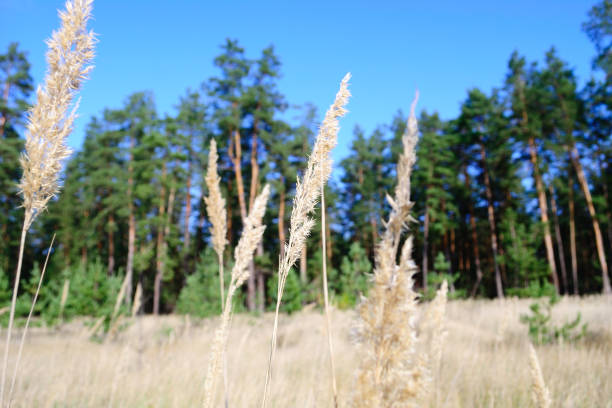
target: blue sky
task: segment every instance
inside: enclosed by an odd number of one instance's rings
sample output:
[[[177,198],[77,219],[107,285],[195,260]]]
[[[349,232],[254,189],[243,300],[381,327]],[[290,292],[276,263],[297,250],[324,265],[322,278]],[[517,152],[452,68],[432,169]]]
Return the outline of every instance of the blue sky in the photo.
[[[273,44],[283,64],[279,88],[293,104],[314,103],[321,115],[332,101],[340,80],[347,71],[352,73],[350,112],[341,123],[340,141],[335,156],[338,160],[346,155],[355,124],[359,124],[369,132],[378,124],[388,123],[398,108],[407,112],[416,87],[421,91],[419,109],[438,110],[444,119],[455,116],[468,88],[478,87],[488,92],[503,81],[509,56],[515,49],[530,60],[540,60],[553,44],[562,58],[572,65],[583,83],[591,74],[590,61],[595,51],[580,27],[587,13],[596,2],[591,0],[433,1],[239,1],[99,0],[94,3],[94,17],[91,26],[99,37],[95,67],[81,94],[82,98],[75,130],[69,141],[70,146],[80,148],[85,124],[105,107],[120,107],[128,94],[141,90],[154,91],[158,111],[171,114],[179,98],[188,87],[195,88],[205,79],[217,73],[212,62],[225,38],[237,38],[245,48],[249,57],[257,57],[264,47]],[[27,51],[36,83],[41,82],[45,69],[45,40],[58,25],[56,10],[63,7],[63,0],[0,0],[0,52],[4,52],[11,41],[19,41],[21,49]]]

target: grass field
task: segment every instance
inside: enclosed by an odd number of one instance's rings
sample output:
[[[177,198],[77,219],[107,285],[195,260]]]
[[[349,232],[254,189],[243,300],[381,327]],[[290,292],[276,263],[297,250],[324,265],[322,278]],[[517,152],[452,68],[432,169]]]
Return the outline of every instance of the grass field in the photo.
[[[82,321],[69,323],[53,329],[35,328],[28,336],[16,390],[15,405],[22,407],[192,407],[201,405],[209,348],[218,319],[197,320],[182,316],[151,317],[145,316],[132,322],[112,340],[97,342],[87,339],[88,329]],[[527,311],[530,301],[512,299],[503,301],[452,301],[448,303],[446,324],[448,332],[439,377],[435,379],[436,395],[430,406],[447,407],[530,407],[531,403],[526,327],[519,322],[519,314]],[[554,407],[612,407],[612,298],[599,297],[565,298],[555,308],[553,314],[557,321],[570,320],[578,310],[589,325],[589,333],[579,344],[542,346],[537,349],[545,380],[552,394]],[[278,352],[272,379],[271,407],[329,407],[331,399],[330,383],[323,315],[315,309],[290,316],[281,316]],[[259,406],[264,381],[273,316],[267,314],[262,317],[239,315],[234,317],[228,345],[228,381],[229,407]],[[336,346],[336,364],[341,406],[350,406],[351,389],[359,357],[351,337],[356,317],[355,311],[335,311],[332,316]],[[222,406],[222,396],[218,395],[218,406]]]

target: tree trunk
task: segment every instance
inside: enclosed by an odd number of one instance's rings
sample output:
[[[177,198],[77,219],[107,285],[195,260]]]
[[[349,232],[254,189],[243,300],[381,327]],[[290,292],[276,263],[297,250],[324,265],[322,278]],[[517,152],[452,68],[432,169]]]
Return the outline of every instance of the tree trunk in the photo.
[[[241,138],[239,130],[234,130],[233,135],[233,143],[234,151],[233,153],[230,145],[230,158],[233,164],[235,176],[241,219],[243,226],[247,216],[247,213],[244,185],[242,171],[242,161]],[[256,287],[254,262],[250,262],[249,267],[249,276],[247,282],[247,306],[249,311],[254,311],[256,306]]]
[[[483,274],[480,261],[478,239],[476,222],[474,214],[474,206],[472,200],[468,200],[469,211],[470,217],[470,225],[472,242],[473,250],[474,260],[476,271],[476,280],[472,288],[470,296],[474,297],[482,280]],[[463,169],[465,184],[467,190],[470,191],[471,189],[471,179],[468,172],[466,167],[464,165]]]
[[[571,172],[568,176],[569,195],[568,199],[569,201],[569,217],[570,239],[570,248],[572,271],[573,287],[573,291],[574,295],[579,295],[578,272],[577,257],[576,240],[575,217],[574,191],[574,187],[573,178]]]
[[[551,201],[551,208],[553,216],[554,225],[560,263],[562,279],[563,293],[569,293],[568,287],[567,276],[567,272],[565,260],[564,250],[562,238],[559,224],[558,215],[558,211],[554,194],[554,190],[552,185],[549,185],[549,190]]]
[[[497,295],[500,298],[504,298],[502,283],[498,260],[498,245],[496,231],[496,227],[493,203],[493,197],[486,159],[486,155],[484,145],[481,140],[480,145],[480,149],[481,163],[484,175],[485,190],[487,199],[488,218],[490,230],[490,235],[492,254],[494,269],[495,280]]]
[[[427,293],[428,285],[428,255],[429,233],[429,225],[430,221],[429,212],[429,208],[427,202],[427,196],[425,199],[426,201],[425,212],[423,240],[422,259],[422,275],[423,287],[424,293]]]
[[[183,244],[184,252],[183,257],[186,258],[189,252],[190,242],[190,234],[189,225],[191,214],[192,207],[191,198],[191,194],[192,170],[192,165],[191,160],[189,160],[188,167],[186,185],[186,190],[184,218]],[[185,265],[185,259],[183,261]]]
[[[160,308],[161,293],[163,278],[165,271],[165,264],[167,253],[167,237],[169,236],[175,198],[176,188],[173,184],[169,194],[165,221],[163,219],[163,229],[161,245],[161,249],[160,266],[156,275],[154,285],[154,314],[159,314]]]
[[[107,269],[108,276],[112,276],[114,274],[115,262],[115,255],[114,234],[115,222],[114,218],[114,214],[111,213],[109,216],[108,227],[108,271]]]
[[[249,196],[249,214],[252,210],[259,187],[259,175],[258,152],[258,119],[256,114],[253,124],[253,132],[251,136],[251,153],[250,157],[251,169],[251,176]],[[255,267],[254,260],[251,260],[249,268],[256,282],[256,306],[259,311],[263,312],[265,299],[264,278],[261,270]],[[257,250],[257,256],[263,256],[263,244],[261,241]],[[256,113],[261,108],[259,102],[256,109]]]
[[[594,231],[598,256],[602,272],[602,278],[603,286],[602,290],[604,294],[610,294],[612,291],[608,274],[608,270],[602,236],[599,224],[587,180],[580,162],[579,154],[575,145],[572,144],[570,156],[582,190],[586,200]]]
[[[166,209],[165,205],[166,203],[166,165],[164,162],[162,171],[161,186],[158,211],[158,220],[156,248],[156,272],[154,282],[153,315],[159,315],[160,296],[161,288],[161,278],[163,275],[163,257],[164,227],[163,227]]]
[[[559,292],[559,282],[554,255],[553,245],[550,230],[548,215],[548,209],[546,195],[539,169],[537,154],[537,150],[534,137],[531,134],[528,139],[530,155],[530,159],[533,169],[533,174],[535,181],[540,211],[540,216],[544,231],[544,239],[546,250],[547,258],[555,288],[558,294]]]
[[[128,249],[126,271],[126,291],[125,302],[129,307],[131,303],[131,299],[133,275],[133,266],[135,242],[135,228],[136,230],[135,222],[133,198],[134,173],[133,166],[133,152],[135,145],[135,141],[133,137],[130,137],[130,147],[128,163],[128,185],[127,189],[128,207]]]
[[[522,125],[525,133],[528,137],[528,141],[530,157],[533,170],[533,177],[535,181],[537,191],[540,210],[540,216],[544,231],[544,240],[546,251],[547,259],[552,277],[557,293],[559,293],[559,283],[556,266],[548,218],[548,211],[546,197],[539,169],[537,153],[537,149],[535,143],[535,139],[528,126],[529,119],[527,114],[525,97],[521,88],[519,95],[523,106],[522,113]]]
[[[8,105],[8,100],[10,93],[10,89],[11,85],[9,81],[7,80],[4,85],[3,94],[3,98],[5,105]],[[4,134],[5,128],[7,122],[7,118],[3,112],[0,112],[2,114],[0,117],[0,138],[1,140]],[[12,65],[7,68],[7,73],[11,69]]]
[[[285,204],[286,196],[285,198],[284,178],[285,177],[281,176],[281,182],[282,184],[280,188],[279,197],[278,227],[279,251],[280,254],[279,259],[282,259],[284,255],[285,243]]]

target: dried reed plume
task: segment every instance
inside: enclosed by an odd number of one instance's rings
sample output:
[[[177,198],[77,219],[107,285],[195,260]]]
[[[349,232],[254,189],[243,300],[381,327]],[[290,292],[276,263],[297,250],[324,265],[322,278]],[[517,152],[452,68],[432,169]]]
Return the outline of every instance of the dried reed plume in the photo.
[[[266,185],[263,190],[256,198],[252,209],[245,221],[241,237],[234,253],[234,265],[231,272],[231,276],[220,325],[216,331],[211,349],[210,358],[204,389],[205,394],[204,407],[212,407],[214,404],[217,378],[221,369],[221,363],[224,359],[225,347],[232,311],[232,299],[237,289],[245,282],[249,275],[249,266],[254,253],[262,238],[265,228],[262,221],[270,191],[269,185]]]
[[[358,374],[353,403],[354,407],[376,407],[417,406],[423,397],[427,375],[426,362],[416,354],[416,333],[417,295],[413,289],[413,275],[418,270],[412,258],[413,239],[409,237],[405,241],[401,250],[399,266],[396,262],[401,237],[411,220],[410,211],[413,205],[410,199],[410,179],[412,168],[416,160],[415,149],[418,139],[417,121],[414,112],[418,96],[418,92],[411,108],[406,130],[402,138],[403,148],[397,167],[398,182],[394,198],[387,196],[391,209],[381,241],[376,249],[373,282],[368,299],[363,299],[359,307],[360,323],[358,334],[362,352],[360,356],[362,362]]]
[[[552,402],[549,391],[544,381],[538,358],[537,354],[532,344],[529,342],[529,357],[530,373],[532,380],[532,396],[535,406],[539,408],[548,408],[551,406]]]
[[[344,107],[348,102],[350,95],[348,88],[348,83],[351,73],[347,73],[342,81],[334,102],[327,111],[318,133],[312,153],[309,158],[306,171],[301,182],[298,177],[296,188],[296,194],[294,199],[290,221],[289,240],[285,245],[283,256],[280,260],[278,275],[277,298],[274,325],[263,397],[261,407],[266,406],[271,376],[271,370],[276,348],[279,312],[286,279],[291,268],[299,258],[308,236],[314,224],[314,220],[310,216],[318,201],[321,190],[321,185],[327,182],[331,174],[332,168],[331,150],[336,146],[339,127],[339,119],[347,112]]]
[[[0,405],[4,400],[4,390],[16,300],[20,278],[26,234],[36,216],[46,209],[48,201],[59,192],[59,177],[63,160],[69,156],[70,150],[66,144],[66,139],[72,130],[78,104],[73,105],[73,100],[83,81],[93,67],[89,65],[93,58],[95,38],[93,32],[87,30],[87,23],[91,16],[92,0],[74,0],[66,2],[66,10],[59,12],[61,26],[58,31],[54,31],[47,43],[49,48],[46,56],[48,68],[43,85],[37,88],[37,102],[29,112],[26,133],[25,151],[20,160],[23,172],[19,188],[25,212],[8,326],[0,391]]]
[[[224,301],[224,283],[223,260],[223,253],[227,242],[226,237],[227,232],[226,221],[225,199],[222,196],[220,188],[220,179],[218,175],[217,168],[218,157],[216,141],[213,139],[210,144],[209,152],[207,173],[205,179],[209,192],[209,196],[204,198],[211,223],[211,239],[213,246],[218,258],[221,300],[221,306],[223,309]]]

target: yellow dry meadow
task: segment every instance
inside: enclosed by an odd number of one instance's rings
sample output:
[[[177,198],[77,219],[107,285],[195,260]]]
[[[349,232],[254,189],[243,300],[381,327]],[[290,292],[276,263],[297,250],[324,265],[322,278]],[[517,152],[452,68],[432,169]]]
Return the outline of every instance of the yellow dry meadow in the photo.
[[[33,328],[26,343],[15,394],[14,407],[188,407],[201,406],[204,396],[203,379],[218,318],[199,320],[176,316],[153,317],[146,316],[137,318],[112,341],[102,344],[91,341],[85,336],[88,330],[83,321],[76,321],[54,329]],[[529,346],[525,325],[519,324],[518,315],[527,312],[531,300],[453,300],[447,303],[446,336],[440,364],[440,377],[429,407],[533,407]],[[536,348],[543,377],[553,401],[552,407],[612,407],[612,322],[610,315],[612,300],[597,296],[580,299],[566,297],[556,306],[555,317],[560,321],[572,318],[579,309],[589,326],[589,336],[575,345],[554,345]],[[331,407],[332,401],[324,314],[315,309],[280,319],[274,381],[269,402],[270,407]],[[259,404],[265,377],[273,315],[268,313],[262,317],[239,315],[233,317],[227,348],[229,407],[252,407]],[[332,319],[340,406],[345,407],[350,400],[360,359],[352,336],[357,318],[356,312],[333,310]],[[215,406],[222,406],[222,395],[218,392]]]

